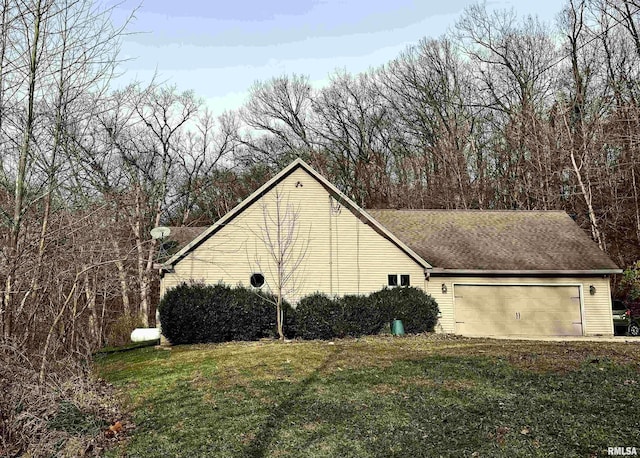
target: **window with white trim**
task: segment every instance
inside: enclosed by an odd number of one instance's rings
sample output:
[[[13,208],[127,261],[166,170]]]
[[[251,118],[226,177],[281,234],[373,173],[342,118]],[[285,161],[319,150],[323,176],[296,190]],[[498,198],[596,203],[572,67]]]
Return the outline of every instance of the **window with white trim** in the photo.
[[[395,287],[399,286],[406,287],[410,286],[410,274],[388,274],[388,283],[387,283],[389,287]]]

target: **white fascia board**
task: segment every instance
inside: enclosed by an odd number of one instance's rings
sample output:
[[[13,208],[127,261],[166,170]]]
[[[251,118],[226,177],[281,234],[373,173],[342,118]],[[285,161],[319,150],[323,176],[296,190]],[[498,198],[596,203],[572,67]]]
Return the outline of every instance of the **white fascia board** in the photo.
[[[447,269],[433,268],[430,273],[435,276],[440,275],[477,275],[481,276],[486,275],[527,275],[531,276],[538,275],[560,275],[564,276],[585,275],[604,275],[619,274],[623,272],[621,269],[605,269],[583,270],[492,270],[470,269]]]

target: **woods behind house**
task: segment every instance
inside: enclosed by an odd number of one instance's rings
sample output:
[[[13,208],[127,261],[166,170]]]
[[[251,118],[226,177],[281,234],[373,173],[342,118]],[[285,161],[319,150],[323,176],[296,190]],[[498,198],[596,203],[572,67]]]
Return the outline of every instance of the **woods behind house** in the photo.
[[[158,225],[211,225],[294,157],[302,157],[360,205],[369,208],[558,209],[567,211],[622,268],[640,259],[640,4],[635,0],[569,1],[554,24],[545,24],[532,17],[518,17],[514,11],[493,11],[480,4],[467,8],[451,33],[438,39],[423,39],[386,64],[358,75],[336,70],[325,87],[314,87],[305,75],[285,75],[254,83],[244,107],[214,117],[197,94],[164,84],[131,84],[115,91],[111,83],[119,62],[118,48],[129,23],[115,24],[110,11],[89,0],[0,0],[0,200],[2,231],[0,332],[3,341],[32,356],[42,379],[52,361],[67,355],[85,355],[105,345],[123,344],[132,327],[154,325],[160,242],[150,239],[149,230]]]

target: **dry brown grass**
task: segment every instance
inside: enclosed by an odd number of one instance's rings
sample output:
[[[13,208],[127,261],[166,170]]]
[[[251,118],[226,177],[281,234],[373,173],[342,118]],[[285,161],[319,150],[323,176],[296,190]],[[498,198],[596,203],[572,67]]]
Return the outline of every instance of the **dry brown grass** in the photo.
[[[564,372],[577,370],[583,363],[598,362],[606,360],[619,364],[632,365],[640,369],[640,343],[586,342],[549,342],[478,339],[468,339],[477,342],[470,346],[451,347],[446,349],[446,354],[452,356],[483,356],[503,359],[522,369],[537,372]]]
[[[428,356],[459,357],[482,357],[505,360],[521,369],[542,373],[574,371],[583,364],[608,360],[615,363],[636,365],[640,370],[640,346],[631,343],[587,342],[547,342],[467,338],[429,334],[402,337],[374,336],[352,339],[340,339],[332,342],[322,341],[296,341],[285,343],[277,341],[240,342],[171,348],[171,357],[156,363],[167,369],[188,366],[201,368],[192,377],[191,383],[196,387],[213,386],[217,389],[224,390],[241,387],[248,389],[253,382],[283,381],[297,382],[312,375],[327,375],[343,370],[369,367],[386,368],[398,361],[421,360]],[[443,387],[449,389],[466,389],[461,387]],[[135,370],[135,363],[128,368]]]

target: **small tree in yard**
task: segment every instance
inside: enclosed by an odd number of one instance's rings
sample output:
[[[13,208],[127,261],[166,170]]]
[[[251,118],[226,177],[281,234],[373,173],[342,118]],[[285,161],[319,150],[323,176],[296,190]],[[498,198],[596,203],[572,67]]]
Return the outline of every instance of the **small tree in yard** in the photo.
[[[267,285],[276,299],[272,301],[267,295],[264,299],[272,302],[276,306],[277,320],[277,330],[280,340],[284,339],[282,312],[282,305],[284,298],[296,294],[301,286],[301,275],[300,268],[308,252],[310,237],[305,240],[300,239],[300,214],[299,207],[293,205],[283,191],[277,187],[273,190],[273,208],[269,208],[267,201],[262,204],[263,218],[263,224],[256,235],[266,249],[268,259],[267,270],[275,283],[274,285]],[[262,269],[262,264],[256,251],[256,264]]]

